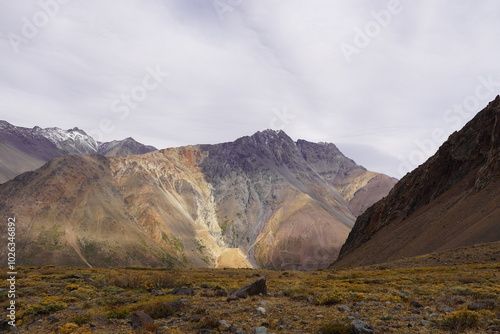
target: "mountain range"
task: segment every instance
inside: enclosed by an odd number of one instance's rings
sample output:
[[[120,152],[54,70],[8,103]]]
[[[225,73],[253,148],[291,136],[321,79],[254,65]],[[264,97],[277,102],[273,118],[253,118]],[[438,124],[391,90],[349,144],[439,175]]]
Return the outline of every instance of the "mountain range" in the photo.
[[[376,203],[357,218],[355,225],[341,251],[339,258],[331,267],[349,267],[396,261],[405,258],[481,244],[493,243],[492,248],[497,247],[500,240],[500,95],[490,103],[459,131],[452,134],[436,153],[423,164],[400,180],[385,198]]]
[[[334,144],[292,140],[284,131],[266,130],[223,144],[188,146],[158,150],[130,139],[99,144],[77,128],[71,130],[17,128],[5,122],[0,123],[1,166],[4,177],[18,175],[0,186],[0,209],[5,219],[16,217],[19,265],[42,265],[49,264],[108,267],[121,266],[176,267],[245,267],[277,269],[312,269],[349,267],[388,263],[403,263],[410,266],[425,262],[428,267],[435,258],[439,266],[445,257],[449,263],[496,260],[500,236],[500,95],[459,131],[453,133],[431,158],[399,181],[382,174],[370,172],[342,154]],[[0,233],[6,233],[6,225],[0,225]],[[4,249],[0,249],[0,256],[6,256]]]
[[[65,130],[56,127],[43,129],[37,126],[30,128],[18,127],[0,119],[0,184],[24,172],[36,169],[52,159],[57,157],[71,155],[80,155],[99,154],[107,156],[114,156],[140,154],[150,152],[156,150],[156,148],[139,143],[132,138],[128,138],[123,140],[102,143],[95,140],[82,130],[76,128]]]
[[[124,266],[179,267],[199,266],[214,267],[253,267],[277,269],[309,269],[326,268],[338,255],[358,215],[387,194],[397,180],[388,176],[368,171],[343,155],[334,144],[309,142],[302,140],[294,141],[282,131],[267,130],[226,143],[213,145],[198,145],[157,150],[129,139],[121,142],[98,143],[77,128],[70,130],[15,127],[2,121],[0,130],[2,154],[2,170],[4,177],[31,169],[0,185],[0,209],[5,217],[15,217],[17,222],[18,261],[20,265]],[[41,168],[35,169],[43,161],[48,161]]]

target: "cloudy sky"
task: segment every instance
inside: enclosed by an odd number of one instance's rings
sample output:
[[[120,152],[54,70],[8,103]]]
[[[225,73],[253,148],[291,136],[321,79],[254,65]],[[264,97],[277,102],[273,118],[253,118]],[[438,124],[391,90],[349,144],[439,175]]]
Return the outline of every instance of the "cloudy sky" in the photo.
[[[161,148],[191,144],[224,142],[268,128],[282,129],[293,138],[335,143],[348,156],[369,169],[400,177],[430,156],[451,133],[460,128],[500,92],[500,2],[496,0],[418,0],[363,0],[105,0],[26,0],[0,2],[0,118],[19,126],[72,128],[77,126],[102,141],[128,137]]]

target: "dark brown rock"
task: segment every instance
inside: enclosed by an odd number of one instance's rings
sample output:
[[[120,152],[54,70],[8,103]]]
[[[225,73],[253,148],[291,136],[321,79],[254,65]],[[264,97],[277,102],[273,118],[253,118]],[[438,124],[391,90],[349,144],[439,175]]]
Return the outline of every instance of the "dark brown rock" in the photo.
[[[244,286],[235,292],[233,295],[239,298],[247,298],[251,296],[262,294],[267,294],[266,279],[266,278],[262,276],[256,280]]]

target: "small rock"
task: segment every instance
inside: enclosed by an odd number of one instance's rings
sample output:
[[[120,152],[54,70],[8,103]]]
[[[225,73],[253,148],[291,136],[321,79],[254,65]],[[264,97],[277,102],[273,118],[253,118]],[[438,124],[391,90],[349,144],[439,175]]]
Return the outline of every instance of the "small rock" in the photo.
[[[281,318],[278,322],[278,325],[283,326],[290,324],[292,320],[289,318],[283,317],[285,318]]]
[[[265,302],[260,302],[256,305],[261,306],[266,306],[269,305]]]
[[[151,294],[156,296],[165,295],[165,293],[155,289],[152,289],[150,292]]]
[[[210,334],[211,332],[210,330],[206,329],[202,329],[197,333],[202,334]]]
[[[450,307],[451,306],[443,305],[442,305],[437,309],[441,312],[447,314],[457,311],[455,309]]]
[[[434,318],[439,318],[439,314],[435,313],[433,313],[429,315],[429,318],[433,319]]]
[[[316,318],[320,319],[324,318],[324,316],[320,314],[315,316],[317,317]]]
[[[258,307],[255,311],[254,313],[258,316],[262,316],[262,315],[266,314],[266,309],[262,307]]]
[[[153,324],[153,320],[149,315],[144,312],[140,311],[136,311],[131,314],[131,322],[133,329],[137,329],[149,324]]]
[[[350,312],[351,310],[349,306],[345,305],[338,305],[336,306],[337,310],[338,310],[342,312]]]
[[[3,333],[3,330],[7,331],[7,330],[11,329],[12,326],[9,325],[8,320],[6,320],[2,319],[1,321],[0,319],[0,331],[1,329]]]
[[[259,327],[255,327],[253,331],[254,334],[268,334],[268,331],[266,327],[261,326]]]
[[[367,323],[360,320],[357,320],[352,322],[352,328],[353,334],[373,333],[375,332],[374,327],[371,325]]]
[[[432,322],[424,320],[421,320],[420,323],[424,326],[432,326],[433,324]]]
[[[195,294],[193,290],[187,287],[177,287],[168,294],[179,295],[192,296],[196,295]]]
[[[79,274],[75,274],[71,277],[79,279],[83,279],[85,277],[83,275]]]
[[[231,324],[229,323],[225,320],[220,320],[219,323],[219,330],[223,331],[227,331],[231,328]]]
[[[49,315],[48,319],[50,324],[55,323],[61,321],[54,315],[52,314],[50,315]]]
[[[423,308],[423,305],[418,302],[414,301],[413,300],[410,304],[410,306],[417,308]]]
[[[201,321],[201,318],[199,317],[192,317],[191,320],[191,322],[197,323]]]
[[[216,296],[221,297],[227,296],[227,292],[221,288],[216,288],[215,291],[214,290]]]
[[[495,308],[495,304],[492,302],[476,302],[471,304],[467,306],[467,309],[472,311],[485,310],[492,310]]]
[[[354,319],[360,319],[361,317],[360,313],[358,312],[350,314],[350,316],[354,317]]]
[[[227,300],[228,303],[234,301],[238,301],[239,299],[240,298],[234,295],[232,295],[228,297]]]

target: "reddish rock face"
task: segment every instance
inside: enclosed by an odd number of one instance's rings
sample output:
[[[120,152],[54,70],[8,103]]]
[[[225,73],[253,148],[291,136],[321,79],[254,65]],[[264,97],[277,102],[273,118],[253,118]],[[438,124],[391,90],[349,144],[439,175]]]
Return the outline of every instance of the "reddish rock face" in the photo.
[[[339,260],[333,266],[354,266],[385,262],[403,257],[414,256],[463,246],[500,240],[500,210],[499,206],[500,200],[500,97],[497,97],[460,131],[452,134],[433,157],[397,183],[387,197],[373,205],[365,213],[358,217],[354,227],[341,251]]]

